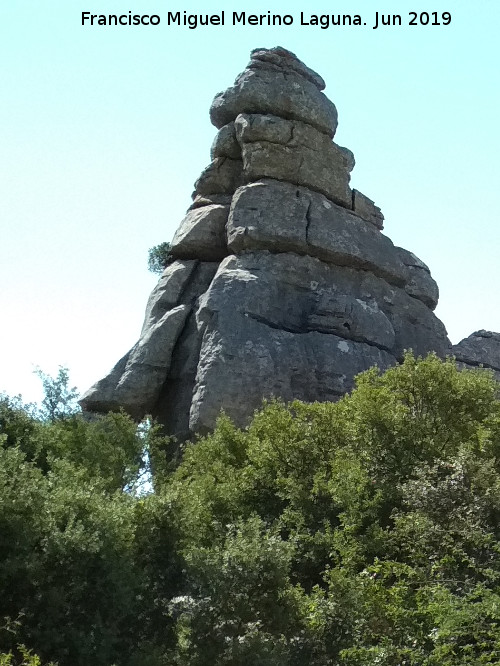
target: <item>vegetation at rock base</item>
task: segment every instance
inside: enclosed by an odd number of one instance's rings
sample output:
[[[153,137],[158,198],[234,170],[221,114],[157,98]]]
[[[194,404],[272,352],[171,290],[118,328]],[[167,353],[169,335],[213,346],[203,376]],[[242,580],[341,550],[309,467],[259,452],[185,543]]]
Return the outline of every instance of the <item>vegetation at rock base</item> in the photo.
[[[418,360],[408,353],[403,364],[380,376],[375,369],[358,376],[356,390],[335,404],[267,403],[244,431],[222,416],[214,433],[184,447],[182,462],[173,470],[162,458],[168,443],[153,425],[135,425],[123,412],[88,421],[71,410],[54,418],[24,407],[19,400],[3,396],[0,405],[0,665],[119,666],[254,666],[376,666],[447,666],[497,664],[500,660],[500,406],[498,386],[487,371],[457,371],[452,361],[442,362],[433,356]],[[145,492],[141,479],[152,471],[152,491]]]

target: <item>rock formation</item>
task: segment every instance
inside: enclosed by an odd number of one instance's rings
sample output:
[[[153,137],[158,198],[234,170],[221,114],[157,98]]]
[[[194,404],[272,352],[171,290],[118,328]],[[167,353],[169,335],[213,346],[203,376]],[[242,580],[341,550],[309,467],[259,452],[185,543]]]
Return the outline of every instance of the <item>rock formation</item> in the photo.
[[[473,368],[482,367],[492,370],[496,379],[500,382],[500,333],[482,330],[473,333],[469,336],[453,347],[452,352],[456,359],[459,367],[468,368]]]
[[[433,313],[439,292],[427,266],[409,251],[396,247],[382,232],[384,216],[371,199],[349,186],[355,156],[333,141],[337,125],[337,109],[322,92],[325,85],[321,77],[283,48],[253,50],[249,64],[232,87],[215,97],[209,114],[218,131],[212,147],[211,162],[196,182],[193,202],[174,237],[171,248],[172,260],[151,294],[140,339],[105,378],[96,383],[81,400],[84,410],[105,411],[122,407],[137,419],[150,412],[181,440],[212,428],[221,409],[242,426],[265,397],[278,396],[286,400],[335,400],[352,388],[354,375],[376,364],[382,371],[400,360],[406,348],[423,355],[432,350],[443,357],[452,350],[444,326]]]

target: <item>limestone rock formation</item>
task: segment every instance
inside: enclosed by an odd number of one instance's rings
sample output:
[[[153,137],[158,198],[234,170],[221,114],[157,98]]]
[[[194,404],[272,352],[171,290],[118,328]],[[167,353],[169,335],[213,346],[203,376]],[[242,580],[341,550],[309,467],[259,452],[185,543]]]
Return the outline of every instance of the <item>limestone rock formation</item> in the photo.
[[[82,407],[90,412],[124,408],[137,419],[149,412],[165,425],[165,430],[181,439],[212,428],[221,409],[243,426],[264,398],[335,400],[352,388],[354,375],[376,364],[383,371],[401,359],[406,348],[423,355],[432,350],[443,356],[452,351],[444,326],[434,314],[439,292],[427,266],[409,251],[396,247],[382,232],[383,214],[370,198],[350,187],[350,173],[354,166],[353,154],[333,141],[337,125],[337,110],[323,93],[323,79],[283,48],[253,50],[249,65],[229,89],[215,97],[209,115],[219,130],[212,147],[211,162],[196,182],[192,203],[171,244],[172,260],[149,298],[141,338],[129,353],[82,397]]]
[[[482,330],[473,333],[453,347],[453,353],[460,367],[472,368],[483,367],[492,370],[497,380],[500,381],[500,333]]]

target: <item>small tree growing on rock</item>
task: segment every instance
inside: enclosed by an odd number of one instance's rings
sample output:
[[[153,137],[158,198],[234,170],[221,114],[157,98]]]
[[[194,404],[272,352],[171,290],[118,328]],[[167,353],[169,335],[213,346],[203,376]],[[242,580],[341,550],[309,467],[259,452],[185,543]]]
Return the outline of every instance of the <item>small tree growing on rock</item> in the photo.
[[[171,246],[169,242],[163,242],[149,249],[148,254],[148,270],[156,274],[161,274],[170,262],[171,258],[170,252]]]

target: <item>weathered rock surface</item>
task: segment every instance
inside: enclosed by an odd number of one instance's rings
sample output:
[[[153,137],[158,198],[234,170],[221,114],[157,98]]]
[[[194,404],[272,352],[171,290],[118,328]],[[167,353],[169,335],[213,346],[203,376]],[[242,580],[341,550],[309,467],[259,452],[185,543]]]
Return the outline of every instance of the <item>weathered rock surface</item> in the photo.
[[[191,432],[205,432],[212,429],[223,404],[226,412],[237,423],[244,425],[250,416],[261,404],[263,397],[278,396],[288,401],[297,398],[308,401],[335,400],[352,388],[354,375],[375,365],[384,370],[395,363],[395,359],[387,352],[376,347],[315,331],[299,334],[273,327],[241,314],[235,314],[226,310],[209,320],[203,336],[194,391],[192,397],[189,423]]]
[[[195,195],[231,194],[244,182],[243,173],[243,165],[241,159],[234,159],[227,157],[217,157],[211,163],[202,173],[195,184]]]
[[[166,269],[150,297],[139,341],[106,377],[93,386],[81,400],[84,409],[97,412],[123,407],[137,419],[150,412],[164,424],[166,432],[183,440],[212,428],[221,409],[243,426],[265,398],[334,400],[353,388],[355,374],[376,365],[382,370],[398,362],[409,347],[418,355],[434,351],[443,357],[452,350],[444,326],[434,314],[439,292],[427,266],[409,251],[397,247],[381,232],[384,217],[373,201],[349,185],[355,156],[332,141],[338,121],[335,106],[323,95],[324,80],[283,48],[254,50],[250,63],[231,88],[215,97],[211,110],[212,122],[220,129],[212,145],[211,162],[196,182],[194,199],[170,246],[174,261]],[[458,345],[463,362],[500,368],[500,335],[477,333],[478,338]]]
[[[453,354],[458,361],[470,366],[477,367],[482,366],[500,372],[500,333],[482,330],[473,333],[453,347]]]
[[[407,280],[405,286],[407,293],[423,302],[432,310],[436,308],[439,297],[439,290],[437,284],[430,274],[430,271],[426,264],[423,262],[411,252],[402,248],[397,248],[399,257],[407,268]]]
[[[93,411],[110,411],[122,407],[134,417],[140,419],[153,408],[162,386],[168,375],[173,350],[190,310],[184,305],[180,305],[167,312],[160,320],[149,328],[141,337],[139,341],[132,349],[113,369],[109,376],[97,383],[85,396],[86,404],[91,405]]]
[[[230,206],[232,199],[232,194],[216,193],[203,195],[199,194],[195,194],[192,202],[188,209],[188,211],[205,206],[213,205]]]
[[[379,207],[377,207],[371,199],[354,188],[352,192],[353,200],[353,209],[356,214],[363,219],[374,224],[374,226],[380,230],[383,230],[383,225],[384,217]]]
[[[229,206],[210,204],[189,210],[175,234],[171,244],[170,253],[173,257],[183,259],[196,258],[208,261],[220,260],[228,254],[226,236],[226,224],[229,212]]]
[[[391,285],[371,272],[327,263],[311,257],[287,253],[273,254],[264,251],[227,257],[221,264],[208,290],[200,300],[199,318],[208,321],[203,312],[218,313],[225,310],[236,312],[274,328],[300,334],[315,330],[370,344],[391,352],[395,360],[402,357],[404,350],[411,347],[417,355],[429,352],[428,340],[433,339],[433,349],[442,356],[450,352],[450,346],[444,326],[424,304],[408,295],[404,289]]]
[[[233,121],[222,127],[217,134],[213,142],[211,150],[211,156],[212,160],[218,157],[228,157],[234,159],[241,159],[241,148],[236,137],[235,122]]]
[[[322,193],[335,202],[347,207],[351,207],[352,195],[349,185],[349,173],[355,164],[351,153],[333,143],[328,137],[306,123],[286,120],[271,115],[241,114],[235,120],[236,139],[241,144],[244,178],[247,182],[266,177],[306,186]]]
[[[168,266],[148,300],[144,322],[139,340],[133,348],[120,360],[106,377],[96,383],[82,398],[82,406],[89,411],[104,411],[117,410],[122,407],[135,418],[140,419],[146,414],[153,411],[170,369],[172,354],[199,293],[207,288],[217,268],[217,264],[195,261],[177,261]]]
[[[251,53],[251,60],[247,68],[250,69],[260,69],[280,72],[284,74],[291,73],[295,73],[301,75],[312,83],[321,91],[326,87],[325,82],[321,76],[313,70],[308,67],[289,51],[281,47],[276,47],[273,49],[255,48]]]
[[[360,219],[351,211],[335,204],[322,195],[302,187],[297,187],[289,183],[264,179],[238,189],[233,198],[227,228],[229,249],[236,253],[246,250],[267,249],[279,252],[293,252],[310,255],[341,266],[350,266],[369,270],[395,284],[403,286],[408,278],[407,270],[392,242],[372,225]]]
[[[303,121],[333,138],[338,124],[336,106],[320,91],[322,79],[308,68],[298,65],[299,61],[291,53],[281,55],[272,63],[263,59],[264,49],[252,52],[250,65],[236,80],[234,85],[215,97],[210,110],[210,116],[213,124],[219,128],[233,121],[241,113],[273,114],[288,119]]]

